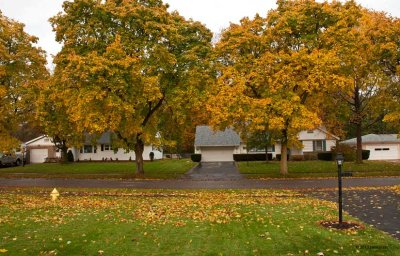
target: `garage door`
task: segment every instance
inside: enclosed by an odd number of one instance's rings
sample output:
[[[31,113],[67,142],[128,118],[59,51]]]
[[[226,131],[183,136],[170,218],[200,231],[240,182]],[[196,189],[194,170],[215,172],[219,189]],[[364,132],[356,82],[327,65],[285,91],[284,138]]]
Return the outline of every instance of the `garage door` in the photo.
[[[46,158],[48,157],[48,149],[31,149],[30,152],[30,163],[44,163]]]
[[[390,160],[399,159],[399,149],[397,145],[377,145],[375,146],[367,146],[366,149],[371,151],[370,152],[370,156],[369,160]]]
[[[233,158],[234,147],[202,147],[201,150],[202,160],[200,161],[205,162],[230,162],[234,161]]]

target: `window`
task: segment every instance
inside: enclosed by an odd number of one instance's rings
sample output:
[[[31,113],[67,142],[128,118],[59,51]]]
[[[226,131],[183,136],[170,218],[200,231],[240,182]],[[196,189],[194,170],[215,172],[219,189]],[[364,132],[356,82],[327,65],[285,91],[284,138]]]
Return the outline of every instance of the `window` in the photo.
[[[318,141],[313,141],[313,151],[315,152],[326,151],[326,141],[324,140],[316,140]]]
[[[307,133],[311,134],[314,133],[314,130],[307,130]]]
[[[388,151],[391,149],[387,148],[376,148],[373,150],[378,151]]]
[[[92,153],[93,151],[93,147],[90,145],[84,145],[83,149],[83,153]]]
[[[49,138],[45,138],[44,141],[45,142],[49,142]]]
[[[101,144],[101,151],[109,151],[113,150],[111,145],[107,144]]]
[[[265,152],[265,148],[253,148],[248,151],[250,152]],[[267,149],[268,152],[275,152],[275,145],[271,145],[273,146],[269,146]],[[246,149],[245,147],[244,149]]]

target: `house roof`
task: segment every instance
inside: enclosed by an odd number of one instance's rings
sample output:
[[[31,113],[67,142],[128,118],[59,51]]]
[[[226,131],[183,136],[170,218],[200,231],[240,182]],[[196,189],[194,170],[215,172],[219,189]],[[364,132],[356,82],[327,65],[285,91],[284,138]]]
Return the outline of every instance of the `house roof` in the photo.
[[[373,144],[380,143],[400,143],[400,139],[399,139],[397,134],[370,134],[362,136],[362,143],[375,143]],[[356,144],[356,138],[354,138],[347,140],[340,143],[349,144]]]
[[[88,145],[93,144],[93,142],[100,144],[111,144],[111,132],[105,132],[101,134],[100,137],[94,135],[86,134],[85,135],[85,139],[84,144]],[[42,135],[29,141],[24,143],[26,145],[28,145],[43,138],[48,137],[47,135]],[[49,138],[51,139],[50,136]]]
[[[339,140],[341,139],[337,136],[333,134],[328,131],[327,131],[325,127],[318,127],[317,129],[332,137],[333,137],[333,139]]]
[[[195,142],[195,146],[239,146],[240,144],[240,137],[232,128],[228,128],[223,131],[214,131],[208,126],[197,126],[196,129]]]
[[[24,145],[28,145],[34,142],[43,138],[47,137],[47,135],[42,135],[29,141],[24,143]]]
[[[101,134],[100,137],[88,134],[85,134],[85,144],[88,145],[94,143],[92,142],[96,142],[98,144],[111,144],[111,132],[105,132]]]

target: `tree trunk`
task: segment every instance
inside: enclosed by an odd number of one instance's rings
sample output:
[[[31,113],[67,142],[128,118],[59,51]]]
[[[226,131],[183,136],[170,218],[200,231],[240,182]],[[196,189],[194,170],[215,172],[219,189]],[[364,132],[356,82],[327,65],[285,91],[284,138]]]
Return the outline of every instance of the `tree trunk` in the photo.
[[[136,175],[143,176],[144,174],[144,170],[143,166],[144,164],[143,159],[144,145],[143,141],[139,138],[138,137],[135,147],[136,166]]]
[[[60,158],[61,163],[67,163],[68,161],[68,147],[67,147],[64,145],[63,145],[60,150],[61,150],[61,160]]]
[[[362,110],[362,103],[360,95],[360,90],[357,84],[358,81],[356,79],[355,83],[354,94],[354,109],[356,132],[356,163],[359,164],[363,163],[362,159],[362,137],[361,139],[362,133],[362,117],[363,119]]]
[[[68,163],[68,148],[66,142],[66,140],[63,140],[57,137],[58,143],[58,147],[61,151],[61,157],[60,162],[63,163]]]
[[[361,164],[363,163],[362,156],[362,125],[363,124],[360,123],[356,124],[356,145],[357,143],[356,150],[356,162],[357,164]]]
[[[287,142],[285,141],[286,142],[282,142],[281,147],[281,155],[280,168],[280,172],[282,175],[286,175],[288,174],[287,157],[288,148],[287,147]]]

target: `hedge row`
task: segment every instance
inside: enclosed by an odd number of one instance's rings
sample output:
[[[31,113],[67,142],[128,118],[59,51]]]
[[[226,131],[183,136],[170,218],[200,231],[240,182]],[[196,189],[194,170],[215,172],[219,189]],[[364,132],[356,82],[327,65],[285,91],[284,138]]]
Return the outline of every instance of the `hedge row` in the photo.
[[[276,158],[279,162],[281,159],[281,154],[276,154]],[[287,156],[287,160],[289,160],[289,153]]]
[[[233,155],[234,161],[240,162],[241,161],[265,161],[266,159],[266,154],[264,153],[259,153],[255,154],[235,154]],[[272,154],[268,153],[268,160],[272,160]]]
[[[326,161],[330,161],[335,160],[336,156],[336,152],[319,152],[318,155],[318,160]],[[354,161],[356,157],[355,154],[355,152],[345,152],[344,155],[345,160],[348,161]],[[362,150],[362,160],[368,160],[370,155],[370,150]]]
[[[233,155],[234,161],[240,162],[243,161],[265,161],[267,156],[263,153],[259,154],[235,154]],[[336,153],[334,152],[319,152],[317,155],[318,160],[327,161],[331,161],[335,159]],[[355,154],[347,152],[343,154],[346,161],[354,161],[355,159]],[[293,161],[300,161],[305,160],[305,157],[303,156],[292,155],[291,158],[288,154],[288,160],[290,159]],[[192,154],[190,159],[194,162],[200,162],[201,160],[201,154]],[[368,150],[362,150],[362,159],[364,160],[368,160],[370,155],[370,151]],[[276,158],[279,162],[281,159],[281,154],[276,154]],[[268,153],[268,160],[272,160],[272,154]]]

